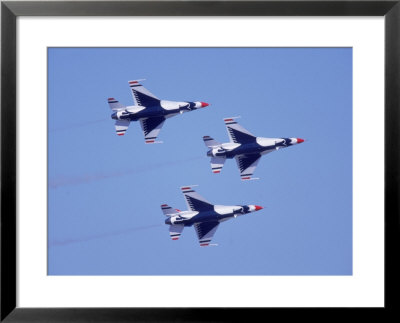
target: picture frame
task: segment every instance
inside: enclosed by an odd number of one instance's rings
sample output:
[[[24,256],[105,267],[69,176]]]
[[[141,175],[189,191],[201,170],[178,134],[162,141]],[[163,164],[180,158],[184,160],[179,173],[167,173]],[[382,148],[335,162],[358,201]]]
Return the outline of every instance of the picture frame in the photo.
[[[374,312],[380,316],[395,311],[399,300],[397,294],[399,285],[397,257],[399,250],[399,206],[397,201],[398,193],[399,161],[399,116],[400,98],[398,88],[400,81],[400,1],[273,1],[263,0],[261,1],[64,1],[3,1],[1,5],[1,181],[2,188],[1,198],[1,321],[9,322],[32,321],[68,322],[105,321],[119,322],[138,321],[233,321],[238,319],[239,315],[263,315],[269,309],[231,308],[74,308],[17,308],[17,282],[16,232],[17,192],[16,119],[17,112],[16,85],[16,46],[17,40],[16,19],[20,16],[385,16],[385,218],[385,307]]]

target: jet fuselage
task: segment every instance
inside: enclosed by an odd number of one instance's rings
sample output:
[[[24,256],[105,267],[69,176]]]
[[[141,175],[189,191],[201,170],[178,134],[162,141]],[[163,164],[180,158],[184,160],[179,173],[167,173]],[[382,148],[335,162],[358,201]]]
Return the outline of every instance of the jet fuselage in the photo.
[[[163,100],[159,101],[154,101],[154,105],[142,106],[135,106],[127,107],[126,109],[115,112],[110,117],[115,120],[122,120],[137,121],[141,119],[151,118],[156,117],[163,117],[168,118],[178,114],[191,111],[200,108],[208,106],[208,104],[203,102],[188,102],[168,101]]]
[[[170,225],[173,224],[180,224],[186,226],[191,226],[196,223],[211,222],[216,222],[214,221],[222,222],[238,216],[253,212],[262,209],[262,207],[254,205],[230,206],[214,205],[212,209],[205,211],[197,212],[188,212],[188,218],[187,215],[187,211],[181,212],[176,215],[166,219],[165,223]]]
[[[215,148],[211,149],[207,152],[207,156],[212,157],[224,157],[230,159],[240,155],[261,154],[266,154],[273,151],[291,146],[304,141],[302,139],[294,138],[267,138],[257,137],[256,140],[244,143],[237,144],[233,143],[225,143]]]

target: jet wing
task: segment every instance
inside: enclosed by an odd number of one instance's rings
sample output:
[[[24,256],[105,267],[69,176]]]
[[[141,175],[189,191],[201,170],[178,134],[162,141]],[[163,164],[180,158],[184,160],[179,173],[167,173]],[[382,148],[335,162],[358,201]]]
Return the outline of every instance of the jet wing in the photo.
[[[227,130],[231,142],[238,143],[247,143],[256,141],[256,137],[237,123],[234,118],[226,118],[224,120]]]
[[[145,136],[145,143],[148,144],[152,143],[156,143],[155,139],[156,139],[165,121],[165,117],[151,117],[153,118],[142,119],[140,120],[141,126]]]
[[[117,135],[119,136],[123,136],[127,130],[130,124],[130,121],[128,120],[117,120],[115,123],[115,127]]]
[[[214,221],[216,222],[209,222],[195,223],[194,226],[195,230],[197,234],[200,245],[201,246],[208,246],[210,243],[218,227],[219,223],[220,222]]]
[[[261,155],[259,154],[253,154],[249,155],[240,155],[235,157],[238,167],[240,171],[240,175],[242,180],[250,180],[252,175],[254,172],[256,168],[261,157]]]
[[[160,100],[143,86],[143,85],[139,82],[144,80],[133,80],[128,82],[132,92],[133,102],[134,100],[134,105],[139,106],[144,106],[146,107],[159,104]]]
[[[184,195],[188,209],[192,211],[205,211],[214,210],[214,205],[209,202],[205,199],[199,194],[196,191],[195,192],[191,186],[184,186],[186,187],[181,187],[182,192]]]

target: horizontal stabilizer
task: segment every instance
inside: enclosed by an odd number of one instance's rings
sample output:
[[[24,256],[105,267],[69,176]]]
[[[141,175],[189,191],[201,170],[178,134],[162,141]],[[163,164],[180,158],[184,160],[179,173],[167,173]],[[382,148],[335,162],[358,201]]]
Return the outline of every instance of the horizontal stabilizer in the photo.
[[[126,107],[117,100],[113,98],[108,98],[108,103],[111,110],[120,110],[125,108]]]
[[[181,235],[182,232],[184,228],[184,225],[180,224],[173,224],[175,225],[170,225],[169,231],[171,239],[174,240],[178,240]]]
[[[116,132],[118,136],[123,136],[127,130],[130,124],[130,121],[128,120],[117,120],[115,123]]]
[[[203,136],[203,140],[206,146],[210,148],[216,147],[220,145],[220,143],[216,141],[216,140],[209,136]]]
[[[171,216],[179,213],[179,211],[166,204],[162,204],[161,206],[162,212],[163,210],[164,215],[169,217]]]
[[[211,166],[213,173],[220,173],[223,167],[226,160],[226,158],[224,157],[212,157],[211,160]]]

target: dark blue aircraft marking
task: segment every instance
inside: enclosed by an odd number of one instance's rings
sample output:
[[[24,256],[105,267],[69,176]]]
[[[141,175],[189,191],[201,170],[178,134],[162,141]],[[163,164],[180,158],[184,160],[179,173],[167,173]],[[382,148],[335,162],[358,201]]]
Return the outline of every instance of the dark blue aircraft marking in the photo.
[[[153,130],[163,122],[165,121],[165,118],[163,117],[154,117],[146,119],[143,121],[143,125],[145,136]],[[156,137],[146,137],[146,139],[153,139]]]
[[[200,212],[214,210],[214,206],[213,205],[208,203],[194,198],[187,195],[185,195],[186,198],[192,210],[198,211]],[[185,193],[187,193],[186,191]]]
[[[206,222],[200,223],[196,226],[196,230],[200,241],[200,243],[208,242],[212,240],[211,239],[207,240],[201,240],[204,236],[217,226],[219,223],[218,221],[215,221],[211,222]]]
[[[280,138],[284,140],[281,142],[276,143],[276,146],[279,147],[287,147],[292,145],[291,140],[292,139],[286,138]]]
[[[133,88],[143,86],[140,84],[136,85],[130,85],[133,94],[139,106],[147,106],[145,107],[151,106],[160,105],[160,100],[137,91]]]
[[[239,163],[240,172],[242,172],[250,166],[258,159],[262,156],[259,154],[252,154],[250,155],[245,155],[241,157],[240,156]],[[243,176],[245,175],[243,174],[242,174]]]
[[[238,147],[230,151],[221,151],[218,155],[231,159],[237,156],[238,155],[255,155],[259,156],[262,152],[275,149],[276,145],[267,146],[265,147],[260,145],[255,141],[252,142],[243,144],[242,144]]]
[[[256,141],[256,137],[242,132],[234,129],[230,127],[227,127],[227,128],[231,135],[235,143],[249,143],[254,142]]]

